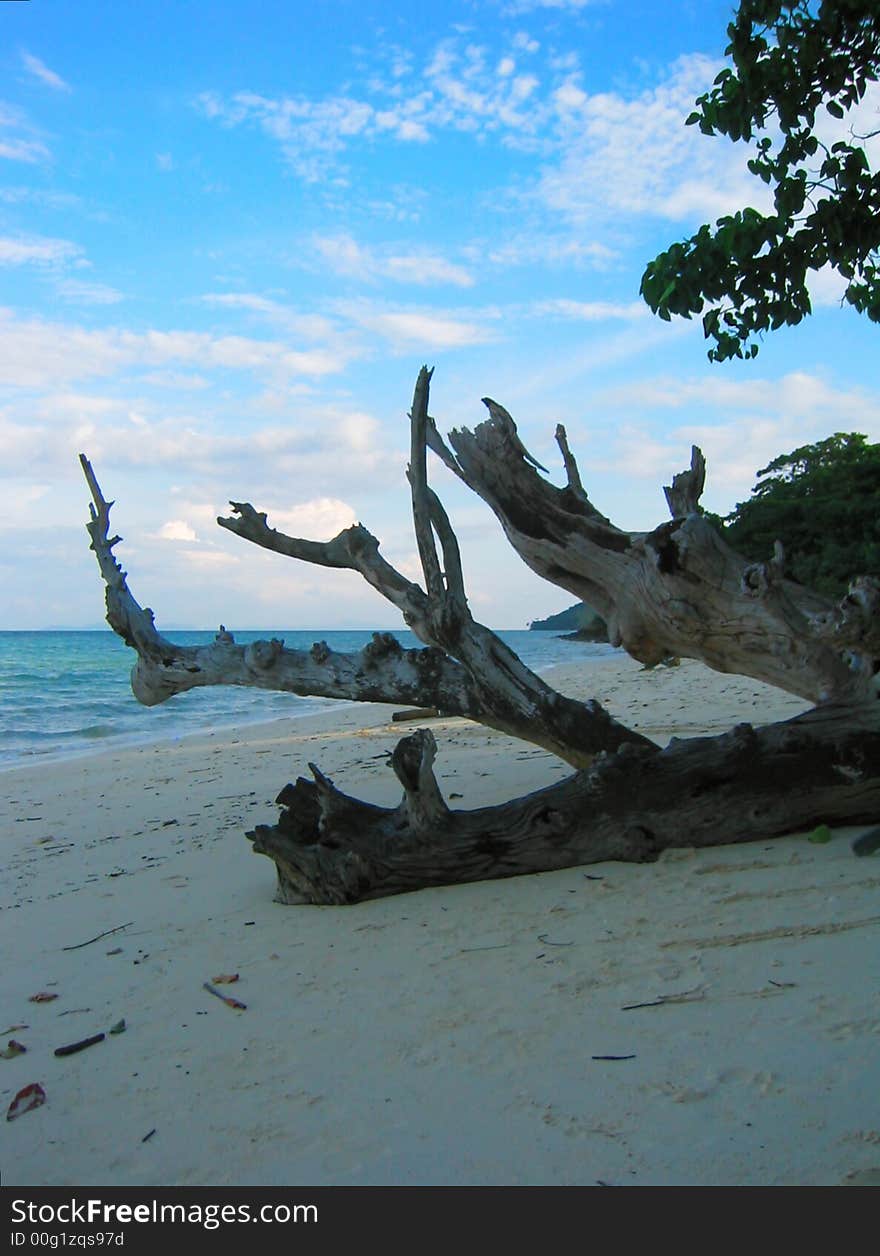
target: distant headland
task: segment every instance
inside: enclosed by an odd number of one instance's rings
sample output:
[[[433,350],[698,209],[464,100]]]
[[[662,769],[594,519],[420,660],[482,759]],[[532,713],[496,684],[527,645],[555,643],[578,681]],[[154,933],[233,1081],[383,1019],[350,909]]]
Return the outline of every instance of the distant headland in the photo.
[[[595,642],[607,642],[608,638],[606,624],[594,609],[584,602],[580,602],[563,611],[543,619],[530,621],[527,628],[531,631],[554,631],[566,639]]]

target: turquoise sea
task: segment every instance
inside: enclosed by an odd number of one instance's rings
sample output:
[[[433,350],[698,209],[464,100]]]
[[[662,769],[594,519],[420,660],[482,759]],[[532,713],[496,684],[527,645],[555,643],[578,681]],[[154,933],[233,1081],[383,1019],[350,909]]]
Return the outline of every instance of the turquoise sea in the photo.
[[[133,698],[128,676],[136,656],[110,630],[0,632],[0,769],[80,755],[122,744],[178,739],[188,734],[305,715],[350,703],[230,687],[198,689],[175,697],[158,707],[144,708]],[[610,646],[566,641],[550,633],[521,630],[498,633],[532,670],[543,673],[559,664],[601,658],[612,652]],[[371,631],[233,631],[239,643],[279,636],[289,648],[307,649],[315,640],[326,640],[335,651],[357,651],[370,640]],[[207,644],[216,633],[212,631],[168,631],[166,636],[182,644]],[[420,645],[410,632],[394,633],[406,648]]]

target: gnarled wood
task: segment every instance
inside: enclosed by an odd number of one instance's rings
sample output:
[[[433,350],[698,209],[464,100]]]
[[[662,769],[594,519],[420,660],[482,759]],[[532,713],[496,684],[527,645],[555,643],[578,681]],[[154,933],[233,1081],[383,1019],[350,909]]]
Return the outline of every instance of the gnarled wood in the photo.
[[[857,584],[840,606],[782,577],[779,552],[765,564],[749,564],[731,549],[698,510],[705,472],[702,454],[695,446],[690,470],[677,475],[666,492],[673,519],[646,533],[624,533],[595,511],[571,471],[572,456],[562,447],[569,483],[561,490],[539,475],[532,459],[526,456],[510,415],[487,398],[490,418],[472,430],[452,431],[448,446],[434,429],[430,444],[493,509],[513,547],[531,569],[595,607],[608,626],[609,640],[649,666],[670,655],[697,658],[718,671],[747,675],[817,703],[874,701],[878,693],[877,666],[880,656],[876,591]]]
[[[457,541],[442,504],[428,485],[425,459],[429,374],[424,367],[417,380],[412,413],[412,459],[410,469],[414,521],[427,591],[400,574],[379,552],[379,541],[361,524],[345,529],[327,543],[290,537],[270,527],[266,514],[247,503],[232,503],[234,514],[217,522],[236,535],[281,555],[320,565],[356,571],[401,612],[407,624],[428,649],[405,651],[391,634],[375,634],[372,643],[356,654],[335,653],[319,642],[309,651],[288,650],[280,639],[241,646],[223,629],[209,646],[184,647],[157,632],[152,611],[139,605],[128,588],[126,577],[112,551],[121,538],[109,536],[111,503],[106,502],[88,459],[80,458],[93,497],[88,530],[105,584],[108,623],[138,654],[131,685],[137,700],[151,706],[192,688],[215,685],[240,685],[308,695],[435,707],[448,714],[464,716],[539,745],[578,768],[589,763],[595,753],[629,743],[651,748],[649,739],[614,720],[597,701],[580,702],[560,695],[529,669],[497,635],[474,619],[467,605]],[[438,557],[433,534],[439,539],[443,562]]]
[[[857,719],[839,708],[821,708],[787,722],[757,729],[745,724],[720,737],[675,741],[657,755],[629,745],[597,758],[591,767],[545,789],[500,805],[468,811],[449,811],[429,770],[434,751],[433,736],[425,730],[400,743],[393,766],[406,791],[398,808],[375,807],[341,793],[317,771],[314,783],[301,778],[278,796],[282,811],[276,826],[260,826],[248,834],[255,850],[276,862],[278,901],[343,904],[426,887],[518,875],[610,860],[647,863],[669,848],[706,846],[753,841],[817,825],[869,822],[880,816],[880,718],[874,708],[863,708]]]
[[[763,563],[747,563],[728,547],[699,511],[706,464],[695,446],[689,467],[665,490],[672,518],[647,533],[629,533],[617,527],[590,502],[562,424],[555,432],[566,474],[565,488],[552,486],[519,439],[514,421],[502,406],[488,398],[489,421],[443,440],[427,409],[431,373],[423,367],[414,392],[408,477],[424,587],[407,579],[381,556],[378,541],[359,523],[326,543],[290,537],[271,528],[266,516],[247,503],[232,503],[234,515],[217,521],[232,533],[283,556],[358,573],[399,610],[425,648],[405,651],[393,636],[380,632],[357,654],[338,654],[319,641],[308,651],[289,650],[277,639],[240,646],[224,627],[208,647],[181,647],[157,632],[151,611],[135,602],[113,550],[120,537],[110,537],[109,510],[88,460],[81,459],[93,497],[88,528],[106,588],[108,623],[138,654],[131,682],[138,700],[150,705],[200,685],[237,684],[308,694],[415,705],[471,718],[550,750],[578,770],[568,780],[502,805],[470,811],[450,811],[433,775],[434,738],[424,729],[400,741],[390,760],[404,793],[398,808],[376,807],[341,793],[318,767],[279,794],[280,819],[249,834],[254,850],[274,859],[282,902],[346,903],[427,886],[540,871],[609,859],[649,860],[666,848],[754,840],[816,824],[871,821],[880,817],[880,581],[866,577],[855,580],[839,606],[785,579],[782,545]],[[820,704],[796,720],[757,729],[744,725],[721,737],[671,743],[665,750],[617,722],[596,701],[578,702],[557,694],[469,611],[457,541],[443,505],[428,484],[427,449],[491,505],[516,551],[533,570],[594,606],[606,621],[610,639],[648,666],[672,656],[694,657],[721,671],[741,672]]]

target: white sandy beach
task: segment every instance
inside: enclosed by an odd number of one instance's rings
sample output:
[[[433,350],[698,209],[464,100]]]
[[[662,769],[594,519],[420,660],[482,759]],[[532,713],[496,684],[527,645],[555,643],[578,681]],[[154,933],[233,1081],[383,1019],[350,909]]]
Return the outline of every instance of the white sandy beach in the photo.
[[[344,789],[378,802],[395,803],[399,790],[383,756],[410,726],[390,725],[391,708],[371,705],[225,733],[4,772],[0,777],[3,842],[1,1047],[14,1037],[28,1051],[0,1062],[3,1111],[23,1086],[41,1083],[47,1102],[2,1126],[3,1186],[527,1184],[880,1184],[880,857],[856,858],[849,846],[858,829],[837,829],[828,845],[811,844],[804,834],[747,845],[670,852],[654,865],[603,864],[549,874],[420,892],[349,907],[284,907],[274,902],[275,866],[251,852],[244,829],[276,819],[275,795],[313,760]],[[647,672],[622,655],[589,670],[558,669],[551,678],[563,691],[589,696],[585,683],[616,714],[661,740],[794,715],[804,704],[742,678],[717,676],[694,662]],[[548,754],[462,720],[437,721],[437,775],[456,807],[483,805],[550,782],[569,770]],[[54,1048],[108,1029],[123,1017],[127,1030],[73,1056],[56,1058]],[[202,983],[237,972],[240,980],[222,988],[248,1006],[237,1012],[210,995]],[[48,1003],[29,1001],[40,990],[59,996]]]

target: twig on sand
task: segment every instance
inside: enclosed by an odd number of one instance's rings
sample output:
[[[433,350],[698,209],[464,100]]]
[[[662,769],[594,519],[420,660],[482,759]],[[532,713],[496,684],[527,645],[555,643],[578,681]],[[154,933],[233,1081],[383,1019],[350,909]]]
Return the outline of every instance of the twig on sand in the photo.
[[[233,997],[224,994],[209,982],[204,982],[203,987],[213,995],[221,1000],[229,1006],[235,1009],[246,1010],[246,1005]]]
[[[573,945],[573,941],[562,942],[550,940],[545,932],[544,934],[538,935],[538,941],[546,945],[553,946],[558,946],[565,947]]]
[[[55,1049],[54,1054],[56,1057],[72,1055],[82,1050],[98,1043],[105,1039],[105,1034],[102,1032],[85,1039]]]
[[[64,951],[70,951],[87,946],[94,942],[130,926],[133,922],[127,922],[127,923],[108,930],[104,931],[82,943],[61,948]]]
[[[654,1000],[623,1006],[620,1010],[627,1011],[660,1006],[668,1004],[677,1004],[704,1000],[705,994],[705,986],[699,986],[693,989],[679,993],[663,995]]]

